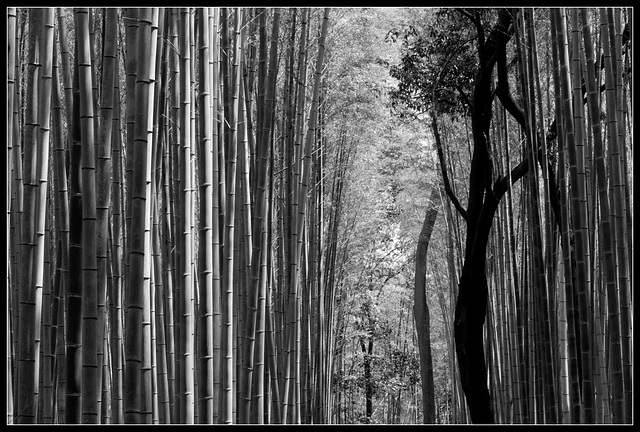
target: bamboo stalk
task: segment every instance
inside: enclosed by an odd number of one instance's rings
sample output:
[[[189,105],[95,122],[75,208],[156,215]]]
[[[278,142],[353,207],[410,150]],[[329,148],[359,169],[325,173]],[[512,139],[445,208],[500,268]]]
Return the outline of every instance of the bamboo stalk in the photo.
[[[135,122],[133,158],[133,168],[131,180],[131,220],[130,243],[128,258],[130,270],[127,279],[127,287],[144,287],[146,261],[148,252],[145,248],[145,236],[147,200],[152,199],[147,194],[149,134],[150,125],[148,124],[150,105],[152,67],[151,36],[152,13],[150,9],[141,9],[139,15],[139,23],[137,51]],[[143,421],[142,387],[143,337],[142,332],[145,297],[143,289],[127,289],[126,298],[125,357],[124,422],[129,423],[139,423]]]

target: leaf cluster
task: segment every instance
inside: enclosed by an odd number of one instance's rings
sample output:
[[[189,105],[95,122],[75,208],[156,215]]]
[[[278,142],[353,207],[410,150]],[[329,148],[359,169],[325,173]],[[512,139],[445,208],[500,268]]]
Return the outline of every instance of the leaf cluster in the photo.
[[[421,26],[410,26],[404,30],[394,29],[388,33],[387,38],[393,40],[402,39],[402,55],[400,63],[390,67],[390,75],[399,81],[397,88],[391,92],[392,106],[402,118],[410,113],[421,113],[428,112],[435,108],[440,112],[455,115],[463,115],[470,111],[470,104],[468,96],[471,92],[477,61],[474,48],[474,42],[477,37],[476,30],[464,12],[454,9],[440,9],[433,13],[432,19],[424,21]],[[484,16],[484,12],[476,11],[478,16]]]

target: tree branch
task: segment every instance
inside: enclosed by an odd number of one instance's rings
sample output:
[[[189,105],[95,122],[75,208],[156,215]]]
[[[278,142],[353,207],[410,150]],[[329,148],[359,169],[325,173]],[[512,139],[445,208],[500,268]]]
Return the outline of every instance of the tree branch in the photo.
[[[529,169],[528,164],[528,158],[524,158],[516,167],[514,167],[511,171],[510,175],[506,177],[501,176],[495,181],[493,189],[495,199],[499,201],[503,195],[507,192],[507,190],[527,173]]]
[[[514,101],[510,91],[507,74],[506,53],[506,45],[499,44],[497,52],[497,73],[498,81],[495,93],[504,107],[515,119],[524,130],[525,127],[525,115],[523,109]]]
[[[437,151],[442,173],[444,189],[457,210],[466,221],[467,216],[467,212],[462,206],[455,195],[450,185],[446,168],[442,146],[437,126],[437,120],[435,114],[436,113],[432,113],[432,127],[436,143]]]

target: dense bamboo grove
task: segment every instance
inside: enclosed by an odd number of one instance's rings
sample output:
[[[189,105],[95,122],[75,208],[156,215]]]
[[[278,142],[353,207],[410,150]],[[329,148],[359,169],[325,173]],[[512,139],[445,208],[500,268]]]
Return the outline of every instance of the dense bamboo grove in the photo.
[[[389,59],[370,47],[373,36],[386,39],[391,32],[374,12],[309,8],[7,8],[7,423],[286,424],[313,423],[631,423],[633,419],[633,214],[631,18],[624,9],[498,10],[484,29],[478,15],[462,12],[484,36],[475,40],[473,107],[461,122],[438,103],[419,127],[396,121],[377,70],[388,76]],[[431,97],[434,101],[456,51],[452,50],[438,73]],[[419,13],[392,17],[419,27]],[[435,143],[422,147],[412,144],[426,137]]]
[[[20,423],[227,423],[299,422],[302,415],[314,422],[325,422],[327,411],[310,409],[327,396],[327,357],[319,353],[331,323],[317,330],[330,302],[317,302],[327,295],[317,276],[318,266],[301,267],[300,262],[319,262],[321,250],[302,246],[317,241],[318,202],[308,203],[309,190],[320,187],[310,158],[322,146],[317,129],[319,92],[329,11],[201,8],[83,9],[9,9],[9,125],[25,125],[8,131],[8,255],[13,256],[8,267],[9,389],[15,389],[8,420]],[[280,108],[275,103],[279,74],[300,85],[287,90],[297,97],[286,113],[292,129],[286,143],[274,140]],[[285,12],[292,36],[288,49],[301,53],[282,71],[279,22]],[[25,90],[18,89],[22,61],[28,61]],[[295,148],[297,153],[284,164],[285,145]],[[274,277],[285,274],[292,284],[274,284]],[[286,195],[295,201],[275,206],[277,196]],[[18,12],[29,19],[18,32]],[[20,94],[25,105],[24,116],[18,119]],[[286,228],[292,240],[276,243]],[[26,59],[14,48],[26,42]],[[22,156],[13,143],[30,149]]]

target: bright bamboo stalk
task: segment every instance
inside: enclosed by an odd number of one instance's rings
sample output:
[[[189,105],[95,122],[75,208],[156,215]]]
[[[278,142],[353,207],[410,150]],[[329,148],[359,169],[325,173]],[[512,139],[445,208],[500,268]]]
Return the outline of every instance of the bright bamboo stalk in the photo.
[[[237,126],[238,101],[240,81],[240,61],[241,49],[239,37],[240,33],[240,21],[239,12],[237,11],[235,28],[237,37],[234,50],[232,78],[233,95],[230,107],[228,149],[226,156],[226,188],[227,192],[225,213],[226,229],[225,227],[223,278],[224,299],[223,303],[223,358],[222,389],[224,394],[223,398],[222,421],[227,424],[234,423],[233,412],[233,402],[235,394],[233,383],[234,360],[233,343],[234,281],[234,251],[236,179],[237,139]]]
[[[135,106],[136,100],[136,83],[138,44],[138,38],[139,20],[137,14],[139,9],[133,8],[123,8],[123,23],[125,26],[125,57],[124,61],[125,81],[125,90],[126,106],[131,107]],[[124,167],[125,177],[125,184],[124,233],[123,239],[124,247],[124,256],[129,257],[131,221],[132,210],[131,205],[132,180],[135,122],[135,109],[131,108],[124,113],[126,129],[124,147],[125,152],[124,159],[127,163]],[[129,265],[128,259],[126,259],[124,265],[124,274],[125,280],[128,280]]]
[[[181,172],[182,197],[181,206],[181,230],[183,238],[181,255],[182,263],[181,269],[182,273],[181,289],[182,297],[181,308],[184,321],[181,330],[181,342],[183,359],[182,368],[183,409],[182,422],[189,424],[194,424],[194,379],[193,372],[195,348],[192,329],[194,325],[193,301],[192,253],[192,245],[191,218],[193,194],[192,190],[191,153],[191,121],[190,117],[191,105],[191,66],[190,43],[191,32],[190,27],[190,8],[180,8],[179,35],[180,69],[180,85],[181,89],[180,110]]]
[[[155,124],[154,120],[158,103],[156,99],[156,71],[158,67],[157,49],[158,39],[158,25],[159,13],[158,8],[151,8],[150,13],[149,58],[150,62],[148,80],[148,110],[146,114],[146,118],[143,122],[147,135],[146,174],[145,178],[146,196],[144,212],[146,216],[144,227],[144,257],[143,280],[142,359],[142,404],[141,408],[142,422],[146,424],[154,423],[153,399],[154,380],[153,373],[155,366],[153,355],[154,332],[152,328],[152,320],[151,316],[153,307],[151,291],[153,287],[151,264],[151,204],[155,199],[155,190],[152,186],[152,179],[155,173],[155,158],[157,145],[154,130]]]
[[[209,12],[208,8],[200,8],[198,14],[199,38],[198,42],[199,52],[198,75],[200,86],[199,102],[201,106],[199,124],[200,128],[199,153],[198,157],[199,167],[200,201],[200,227],[199,237],[200,251],[199,256],[200,284],[199,313],[200,323],[198,344],[201,380],[198,387],[199,393],[199,423],[213,424],[213,407],[215,403],[213,389],[213,323],[212,319],[213,299],[213,242],[212,238],[213,210],[212,134],[211,112],[208,108],[211,104],[212,79],[209,65],[210,59],[210,31]]]
[[[23,171],[24,205],[21,222],[20,243],[21,255],[20,259],[21,277],[19,292],[19,318],[17,332],[18,347],[17,390],[18,396],[16,406],[18,423],[35,423],[37,403],[36,394],[38,386],[35,364],[36,360],[35,327],[36,306],[35,291],[33,287],[33,267],[36,244],[35,237],[35,224],[37,181],[37,135],[38,129],[37,106],[38,84],[40,73],[39,35],[42,30],[42,9],[31,9],[29,13],[29,26],[32,30],[29,35],[25,117],[24,124],[24,142]]]
[[[219,116],[218,108],[219,104],[219,66],[218,62],[219,54],[219,41],[218,32],[219,12],[218,8],[213,8],[210,15],[211,25],[211,54],[210,58],[211,80],[211,118],[215,120],[211,126],[212,130],[211,160],[212,180],[212,230],[211,234],[212,240],[212,258],[213,264],[212,273],[212,342],[213,394],[221,401],[221,313],[220,309],[221,293],[220,226],[220,197],[219,176],[219,141],[218,132],[220,128],[217,123]],[[219,423],[220,403],[216,400],[212,409],[212,422]]]
[[[6,167],[7,195],[7,228],[6,235],[7,269],[7,282],[6,295],[9,296],[11,291],[11,263],[10,256],[11,222],[12,216],[11,212],[12,192],[12,154],[14,135],[18,132],[13,130],[14,102],[17,106],[15,74],[16,76],[16,72],[15,66],[16,62],[16,7],[8,7],[7,12],[7,89],[7,163]],[[10,301],[7,301],[6,329],[7,345],[6,343],[7,355],[7,371],[6,375],[7,383],[7,424],[13,424],[13,389],[12,382],[14,377],[12,365],[11,320],[11,314]]]
[[[150,83],[151,67],[155,63],[151,56],[151,24],[152,14],[149,8],[139,10],[139,23],[137,51],[136,86],[136,104],[129,109],[135,109],[135,120],[132,181],[131,186],[131,220],[130,245],[128,259],[130,268],[127,282],[126,310],[127,322],[125,328],[125,359],[124,422],[129,423],[140,423],[142,419],[142,370],[142,329],[144,302],[143,292],[146,254],[145,245],[145,227],[148,216],[146,212],[148,199],[147,194],[148,140],[151,81]]]
[[[112,246],[112,270],[113,274],[109,294],[111,304],[109,320],[110,320],[111,342],[112,388],[111,395],[112,423],[119,424],[123,423],[123,368],[122,364],[123,358],[122,352],[123,326],[122,300],[123,288],[122,262],[123,258],[121,238],[122,226],[122,189],[123,180],[122,157],[122,137],[120,131],[120,113],[119,80],[114,79],[114,96],[117,100],[114,104],[113,120],[112,147],[112,198],[113,202],[112,213]],[[119,65],[119,57],[116,52],[116,64]]]
[[[34,325],[35,331],[35,353],[40,352],[41,326],[41,318],[43,307],[43,292],[44,284],[50,280],[45,274],[44,264],[45,260],[45,248],[49,241],[45,242],[45,230],[46,216],[48,212],[47,197],[47,181],[49,169],[49,146],[51,99],[53,43],[54,43],[53,8],[45,8],[42,12],[42,37],[39,48],[42,55],[40,61],[42,65],[41,78],[41,84],[38,105],[38,122],[40,126],[38,133],[38,189],[36,223],[36,253],[33,272],[35,277],[35,307],[36,313]],[[40,370],[40,354],[36,356],[34,381],[38,382]],[[46,302],[46,308],[49,309],[50,302]],[[49,399],[42,403],[50,404]]]

